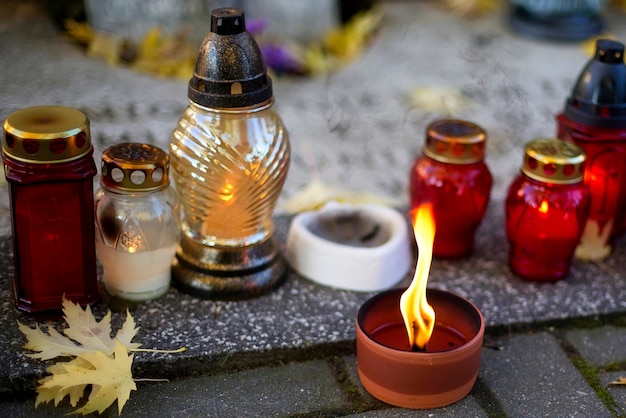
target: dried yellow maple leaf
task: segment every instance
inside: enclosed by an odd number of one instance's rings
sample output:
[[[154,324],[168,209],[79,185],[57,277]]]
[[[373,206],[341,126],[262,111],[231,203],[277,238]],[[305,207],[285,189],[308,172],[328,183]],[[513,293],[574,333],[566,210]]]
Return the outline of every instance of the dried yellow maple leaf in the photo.
[[[322,182],[318,179],[314,179],[309,184],[299,191],[292,197],[281,204],[281,209],[290,214],[295,214],[307,211],[319,210],[325,205],[330,202],[346,203],[355,205],[364,204],[376,204],[392,206],[400,203],[373,193],[352,191],[338,188]]]
[[[111,314],[110,310],[100,322],[95,319],[88,305],[84,311],[80,306],[64,298],[63,303],[64,318],[68,326],[63,332],[65,336],[61,334],[53,328],[48,327],[47,334],[37,326],[32,329],[18,321],[18,327],[27,338],[24,348],[38,352],[25,354],[29,357],[46,360],[61,356],[77,356],[95,350],[99,350],[108,354],[112,353],[115,345],[114,340],[111,336]],[[135,350],[142,344],[131,342],[137,331],[134,320],[128,311],[124,325],[117,333],[115,338],[129,350]]]
[[[79,22],[75,20],[71,19],[67,19],[64,23],[65,30],[69,36],[78,42],[84,45],[88,45],[92,41],[94,37],[94,32],[90,26],[86,23]]]
[[[82,354],[76,359],[63,363],[58,363],[48,368],[52,375],[39,380],[40,385],[38,389],[39,395],[35,404],[54,399],[56,405],[60,400],[69,395],[72,406],[76,405],[87,385],[91,385],[91,391],[87,403],[74,412],[85,415],[97,411],[101,413],[117,400],[119,414],[130,396],[130,392],[137,389],[131,370],[133,355],[129,355],[125,346],[116,340],[112,356],[100,351],[94,351]]]
[[[138,351],[172,353],[184,351],[185,347],[171,351],[144,349],[139,348],[141,344],[131,342],[138,329],[132,316],[127,312],[126,320],[113,339],[111,335],[111,311],[107,313],[100,322],[95,319],[89,306],[83,310],[79,305],[63,298],[63,306],[64,318],[68,326],[61,334],[53,328],[48,328],[48,333],[43,332],[38,326],[32,329],[18,321],[18,328],[28,337],[24,348],[38,352],[25,354],[30,357],[46,360],[58,357],[75,357],[67,361],[58,362],[48,367],[47,371],[52,375],[39,379],[38,395],[35,402],[35,407],[42,403],[54,401],[55,407],[67,396],[72,407],[76,407],[88,386],[92,386],[88,401],[73,413],[88,414],[97,411],[101,413],[117,399],[119,414],[129,398],[131,391],[136,389],[131,370],[133,358],[127,351]]]
[[[68,362],[60,363],[56,363],[48,367],[47,370],[53,376],[47,376],[39,380],[40,385],[38,389],[38,395],[35,402],[35,407],[42,403],[53,401],[56,407],[66,396],[69,396],[69,401],[72,407],[76,406],[78,402],[82,397],[87,386],[87,384],[76,385],[63,389],[59,387],[49,388],[43,388],[44,383],[53,379],[55,374],[56,375],[67,373],[65,365],[72,365],[85,368],[92,368],[91,363],[88,362],[80,357],[76,357]]]
[[[383,16],[382,12],[379,8],[374,8],[369,11],[360,13],[351,18],[344,26],[330,30],[325,36],[323,42],[326,49],[340,59],[347,61],[353,59],[361,53],[368,40],[379,26]]]
[[[123,39],[119,37],[102,33],[96,33],[89,44],[87,52],[89,56],[103,58],[109,65],[114,66],[118,65],[120,61],[120,53],[123,43]]]
[[[615,381],[609,382],[609,385],[626,385],[626,378],[621,376]]]
[[[587,221],[578,245],[575,251],[575,257],[584,261],[599,261],[608,257],[612,250],[610,242],[610,237],[613,230],[613,220],[609,220],[604,226],[600,226],[598,221],[591,219]]]
[[[457,115],[469,105],[460,90],[451,86],[428,86],[424,85],[416,87],[409,92],[409,98],[411,105],[417,109],[424,111],[436,112],[448,116],[453,116]]]
[[[457,14],[464,16],[481,16],[488,13],[496,11],[499,5],[499,0],[444,0],[444,4],[454,12]]]

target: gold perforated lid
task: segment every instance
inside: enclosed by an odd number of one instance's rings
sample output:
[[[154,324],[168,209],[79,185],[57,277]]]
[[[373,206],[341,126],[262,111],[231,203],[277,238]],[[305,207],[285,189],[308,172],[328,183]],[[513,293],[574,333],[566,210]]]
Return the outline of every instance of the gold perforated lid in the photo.
[[[39,106],[19,110],[8,116],[4,123],[2,146],[3,153],[13,159],[26,162],[45,164],[50,163],[60,163],[75,160],[91,152],[89,121],[85,114],[76,109],[60,106]]]
[[[525,146],[525,155],[521,171],[529,177],[539,181],[560,184],[569,184],[581,182],[584,176],[586,156],[582,148],[572,142],[562,140],[555,138],[542,138],[531,141]]]
[[[427,156],[437,161],[454,164],[469,164],[479,162],[483,160],[485,155],[485,150],[486,132],[479,126],[471,122],[455,119],[444,119],[433,122],[429,125],[426,131],[426,142],[423,148],[423,153]]]
[[[169,186],[169,156],[161,149],[153,145],[138,143],[122,143],[110,147],[103,151],[102,155],[101,176],[101,181],[104,187],[111,190],[126,192],[146,192],[159,190]]]

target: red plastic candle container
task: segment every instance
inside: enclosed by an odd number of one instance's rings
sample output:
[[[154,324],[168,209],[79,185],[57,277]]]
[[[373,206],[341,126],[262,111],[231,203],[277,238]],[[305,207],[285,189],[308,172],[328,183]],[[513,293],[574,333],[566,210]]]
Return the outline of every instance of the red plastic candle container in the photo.
[[[444,258],[456,258],[469,255],[473,251],[475,233],[483,219],[488,205],[492,183],[492,177],[484,161],[486,134],[484,130],[477,125],[467,121],[447,119],[436,121],[429,125],[426,131],[426,142],[423,148],[423,154],[416,159],[411,170],[410,181],[411,209],[415,209],[422,203],[429,202],[433,204],[435,221],[437,226],[433,250],[433,256]]]
[[[13,280],[14,293],[17,307],[22,310],[39,313],[61,310],[63,295],[74,302],[88,304],[97,301],[100,296],[100,290],[97,282],[94,227],[93,179],[96,173],[89,131],[89,121],[83,113],[75,109],[57,106],[43,106],[24,109],[14,112],[5,120],[2,147],[6,177],[8,181],[11,205],[15,270]]]
[[[582,149],[573,143],[552,138],[532,141],[526,145],[524,159],[520,175],[511,183],[506,201],[506,232],[510,244],[509,261],[511,270],[522,278],[539,281],[554,281],[563,278],[568,272],[572,258],[587,219],[590,201],[590,194],[583,182],[585,155]]]
[[[626,231],[626,66],[624,62],[624,44],[611,40],[597,40],[595,57],[588,62],[581,73],[571,95],[568,99],[564,112],[557,116],[559,138],[575,142],[585,151],[587,157],[585,177],[584,181],[591,193],[591,207],[588,220],[576,254],[579,258],[593,260],[603,259],[610,254],[612,239]]]

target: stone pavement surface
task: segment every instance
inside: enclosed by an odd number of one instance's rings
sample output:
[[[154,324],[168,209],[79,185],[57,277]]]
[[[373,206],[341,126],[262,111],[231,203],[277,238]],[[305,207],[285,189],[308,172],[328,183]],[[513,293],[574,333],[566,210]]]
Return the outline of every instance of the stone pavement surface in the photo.
[[[178,377],[167,383],[140,383],[122,412],[121,417],[271,417],[294,416],[308,417],[329,416],[380,417],[609,417],[626,415],[626,389],[608,384],[626,375],[626,329],[621,316],[620,321],[599,319],[578,328],[566,323],[488,337],[483,353],[479,378],[471,393],[460,401],[447,407],[430,410],[409,410],[392,407],[373,398],[362,388],[357,375],[356,356],[352,353],[340,354],[344,349],[336,348],[308,354],[309,358],[283,361],[280,355],[267,360],[265,364],[249,368],[236,364],[237,358],[224,357],[221,362],[212,362],[210,371]],[[9,417],[60,417],[69,410],[46,405],[33,409],[33,399],[23,400],[7,400],[0,404],[0,414]],[[116,412],[110,410],[104,416],[115,416]]]
[[[471,258],[455,261],[434,260],[429,285],[465,295],[481,309],[488,325],[479,378],[470,396],[449,407],[426,411],[409,411],[391,407],[370,397],[359,384],[354,349],[354,319],[359,307],[371,295],[322,287],[291,273],[281,287],[269,295],[246,302],[202,301],[173,289],[157,300],[130,307],[140,329],[138,339],[147,347],[170,349],[185,346],[187,351],[177,355],[137,354],[134,376],[171,379],[169,383],[140,383],[121,416],[208,416],[231,417],[264,416],[513,416],[579,416],[583,417],[626,416],[626,389],[606,384],[626,374],[626,239],[619,239],[610,258],[598,264],[574,263],[567,279],[553,284],[527,283],[512,275],[507,268],[507,248],[503,225],[503,195],[520,166],[523,144],[537,136],[553,136],[557,128],[554,120],[587,58],[578,45],[549,43],[523,38],[509,32],[502,13],[472,21],[456,17],[428,2],[385,2],[385,15],[379,35],[361,58],[329,76],[304,79],[275,78],[276,104],[289,129],[294,154],[283,200],[310,182],[314,170],[323,181],[383,195],[406,207],[409,166],[421,147],[425,125],[442,114],[411,108],[406,94],[416,86],[452,86],[462,91],[469,104],[456,115],[482,124],[489,131],[488,163],[496,178],[490,209],[477,237],[476,250]],[[186,104],[186,83],[140,74],[125,68],[114,68],[84,55],[84,51],[64,38],[44,15],[31,8],[19,13],[0,3],[0,118],[22,107],[57,103],[82,109],[90,117],[97,156],[108,145],[126,140],[149,141],[166,148],[169,136]],[[22,355],[23,338],[16,326],[17,319],[32,326],[38,322],[14,309],[10,283],[13,270],[7,189],[1,186],[0,201],[0,417],[61,416],[68,411],[45,406],[34,409],[34,385],[45,373],[45,366]],[[98,317],[114,309],[113,324],[120,325],[123,308],[106,295],[93,309]],[[626,20],[623,14],[608,15],[611,32],[626,40]],[[277,237],[285,240],[290,218],[277,211]],[[116,416],[111,409],[104,416]]]

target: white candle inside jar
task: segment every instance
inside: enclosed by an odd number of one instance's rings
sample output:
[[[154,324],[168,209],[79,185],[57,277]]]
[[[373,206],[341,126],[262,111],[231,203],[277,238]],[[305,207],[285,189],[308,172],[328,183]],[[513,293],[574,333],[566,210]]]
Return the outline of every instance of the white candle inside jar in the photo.
[[[129,300],[144,300],[159,297],[168,291],[171,280],[171,264],[176,252],[176,244],[155,250],[132,253],[117,250],[102,243],[97,243],[96,248],[98,257],[103,266],[106,290],[111,294]]]
[[[168,172],[169,160],[167,154],[158,148],[148,144],[126,143],[113,146],[102,153],[102,188],[96,193],[96,249],[98,258],[103,266],[105,287],[111,295],[134,301],[141,301],[156,298],[167,292],[171,281],[171,264],[176,251],[180,227],[180,218],[176,194],[169,186]]]

